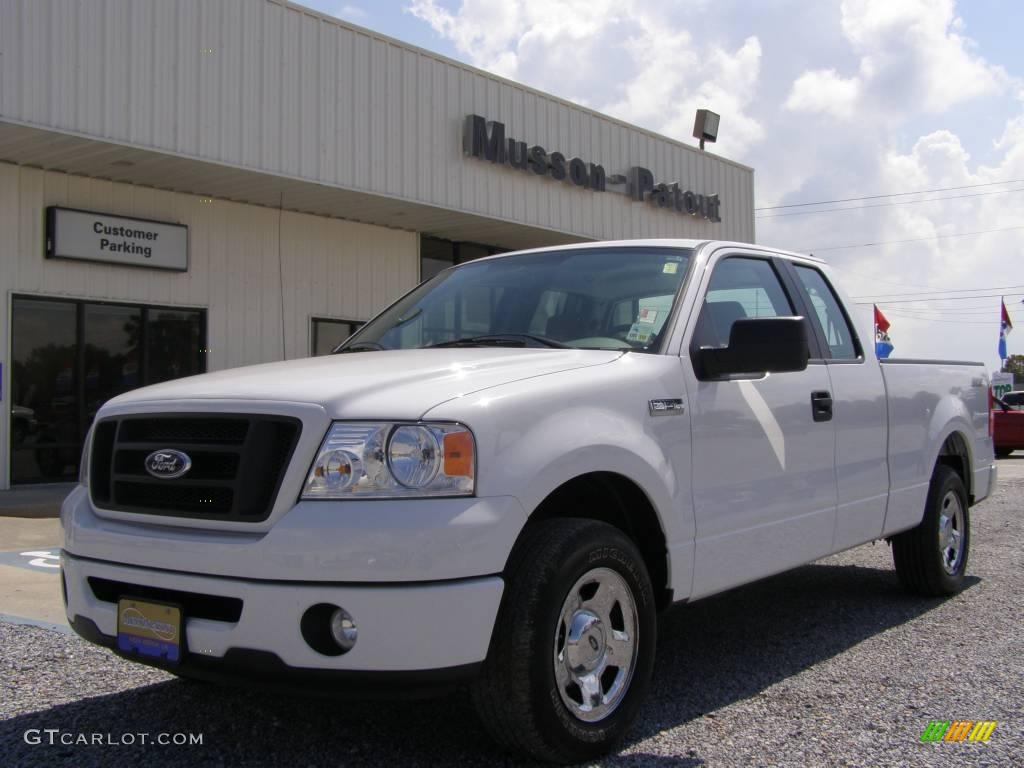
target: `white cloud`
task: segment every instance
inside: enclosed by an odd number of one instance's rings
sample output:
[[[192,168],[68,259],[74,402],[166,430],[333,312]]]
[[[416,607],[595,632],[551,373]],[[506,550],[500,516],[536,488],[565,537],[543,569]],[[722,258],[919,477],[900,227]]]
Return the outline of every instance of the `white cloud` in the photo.
[[[1024,231],[1007,229],[1024,224],[1024,193],[1009,191],[1022,186],[997,183],[1024,178],[1024,115],[1009,120],[997,145],[1003,152],[992,165],[975,164],[958,135],[948,130],[936,130],[917,139],[909,152],[891,150],[879,154],[877,166],[863,170],[878,190],[917,190],[959,188],[943,192],[894,198],[903,204],[823,217],[787,229],[805,227],[812,237],[824,237],[822,219],[832,220],[838,242],[871,242],[892,243],[881,247],[822,253],[840,272],[852,294],[870,297],[924,291],[929,287],[962,288],[1019,285],[1018,255],[1024,248]],[[900,356],[982,359],[995,369],[999,298],[991,295],[978,299],[913,303],[878,300],[893,326],[890,332]],[[1015,314],[1020,307],[1020,296],[1006,299]],[[988,233],[959,238],[965,232]],[[1019,351],[1011,338],[1011,352]]]
[[[792,90],[785,104],[786,108],[793,111],[828,114],[843,119],[847,119],[853,116],[855,106],[859,97],[861,84],[859,78],[843,78],[833,69],[807,71],[794,82]]]
[[[510,0],[501,4],[479,0],[463,0],[457,10],[449,10],[434,0],[415,0],[407,9],[450,42],[474,65],[683,140],[690,140],[695,109],[702,106],[728,116],[730,128],[715,151],[739,155],[762,138],[764,130],[748,109],[756,95],[762,52],[759,40],[751,35],[736,49],[713,41],[697,42],[684,21],[677,20],[658,6],[636,0]]]
[[[990,65],[973,50],[972,41],[962,34],[963,22],[955,13],[953,0],[843,0],[840,7],[842,33],[859,60],[857,73],[845,78],[833,69],[806,71],[796,79],[786,103],[787,108],[796,111],[825,113],[841,119],[851,119],[857,114],[876,110],[887,115],[913,112],[940,113],[960,103],[1002,91],[1011,83],[1003,68]]]
[[[985,58],[951,0],[775,0],[772,12],[763,12],[744,0],[658,4],[636,0],[506,0],[412,0],[411,12],[426,22],[470,63],[682,140],[690,140],[694,108],[708,106],[724,116],[716,152],[756,167],[757,206],[1024,179],[1024,84]],[[837,268],[850,295],[865,296],[924,290],[931,286],[954,288],[1021,283],[1011,273],[1024,250],[1024,230],[961,238],[944,236],[1024,224],[1024,193],[987,194],[1003,187],[983,187],[923,197],[977,196],[917,203],[912,196],[866,202],[869,206],[894,201],[911,204],[757,220],[758,241],[799,250],[815,249]],[[997,298],[945,304],[969,312],[936,309],[942,305],[887,304],[897,354],[902,356],[983,359],[995,367]],[[917,241],[824,251],[828,246]]]
[[[510,48],[515,38],[515,30],[521,27],[523,10],[518,3],[490,2],[486,0],[465,0],[459,12],[452,13],[432,0],[415,0],[406,8],[409,12],[426,22],[442,37],[451,41],[461,53],[465,54],[474,65],[484,67],[497,74],[509,76],[516,66],[516,55]]]

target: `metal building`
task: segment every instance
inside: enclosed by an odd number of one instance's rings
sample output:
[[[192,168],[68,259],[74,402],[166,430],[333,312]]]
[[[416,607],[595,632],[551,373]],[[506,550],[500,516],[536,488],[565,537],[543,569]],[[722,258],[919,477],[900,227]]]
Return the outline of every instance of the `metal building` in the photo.
[[[0,351],[0,485],[74,478],[82,438],[101,402],[126,389],[190,373],[322,353],[395,298],[447,265],[501,250],[591,239],[668,236],[754,240],[752,169],[426,51],[281,0],[108,0],[0,0]]]

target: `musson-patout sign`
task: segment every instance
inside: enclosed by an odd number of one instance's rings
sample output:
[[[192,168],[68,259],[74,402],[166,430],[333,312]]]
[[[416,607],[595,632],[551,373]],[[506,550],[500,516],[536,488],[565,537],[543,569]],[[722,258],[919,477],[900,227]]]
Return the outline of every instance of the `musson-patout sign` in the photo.
[[[111,263],[178,271],[188,271],[188,228],[184,225],[51,206],[46,209],[46,257]]]
[[[645,167],[631,166],[627,174],[608,177],[603,166],[577,157],[568,159],[559,151],[549,152],[541,146],[505,136],[505,124],[495,121],[488,121],[482,116],[471,114],[465,118],[463,133],[463,149],[467,156],[559,181],[595,192],[617,192],[627,195],[635,201],[646,201],[655,207],[715,222],[721,222],[720,210],[721,204],[718,194],[700,194],[682,188],[679,182],[657,183],[652,172]]]

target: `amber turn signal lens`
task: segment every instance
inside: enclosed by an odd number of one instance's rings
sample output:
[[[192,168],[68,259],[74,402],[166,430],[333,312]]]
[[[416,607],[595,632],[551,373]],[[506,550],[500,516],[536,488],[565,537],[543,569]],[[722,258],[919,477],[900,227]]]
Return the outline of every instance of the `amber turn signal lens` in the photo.
[[[473,438],[468,432],[457,432],[444,435],[443,442],[444,463],[443,468],[444,474],[450,476],[473,476]]]

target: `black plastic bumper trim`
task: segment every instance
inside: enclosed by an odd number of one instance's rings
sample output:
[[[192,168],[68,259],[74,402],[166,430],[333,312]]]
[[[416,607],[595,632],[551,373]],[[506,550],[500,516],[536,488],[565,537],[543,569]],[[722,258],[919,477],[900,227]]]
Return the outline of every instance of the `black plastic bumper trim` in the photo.
[[[102,633],[94,622],[87,617],[77,616],[70,623],[72,629],[85,640],[112,650],[116,655],[131,661],[166,670],[180,676],[240,687],[278,691],[284,693],[340,699],[408,699],[432,697],[446,693],[477,676],[483,662],[431,670],[400,671],[330,670],[288,666],[273,652],[244,648],[229,648],[223,657],[212,657],[186,653],[179,664],[170,664],[152,658],[122,653],[117,647],[116,638]]]

